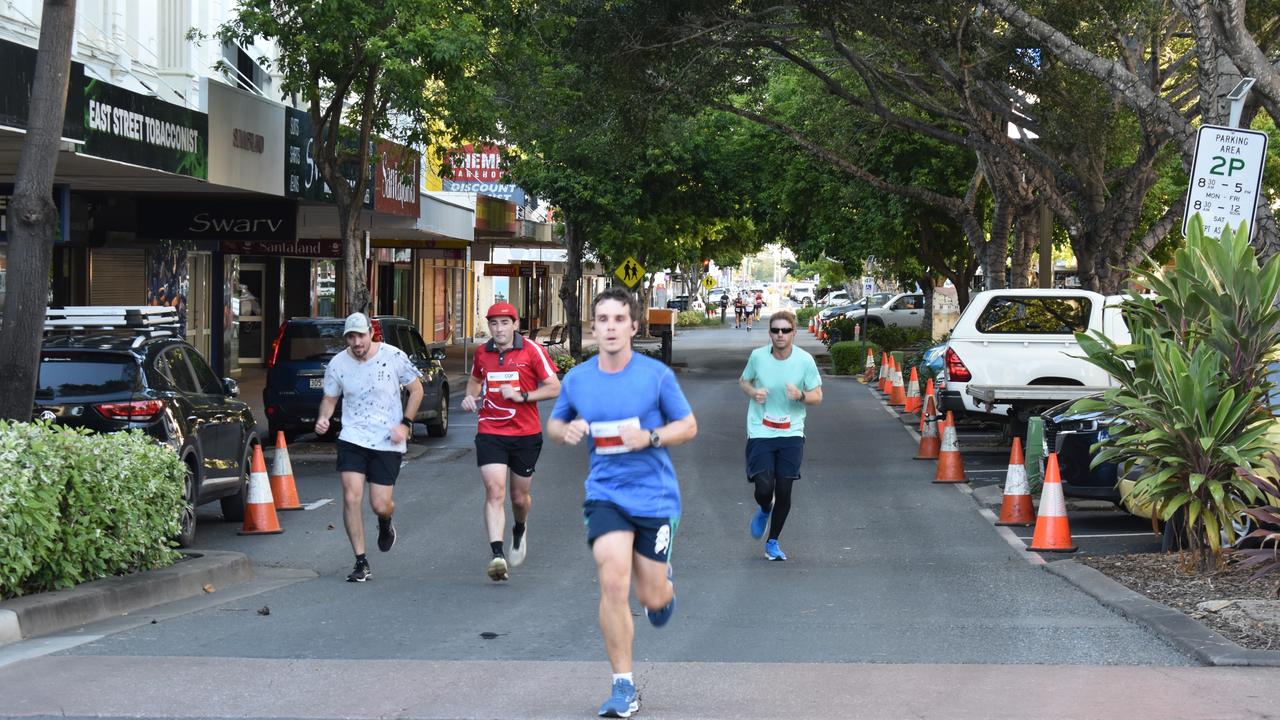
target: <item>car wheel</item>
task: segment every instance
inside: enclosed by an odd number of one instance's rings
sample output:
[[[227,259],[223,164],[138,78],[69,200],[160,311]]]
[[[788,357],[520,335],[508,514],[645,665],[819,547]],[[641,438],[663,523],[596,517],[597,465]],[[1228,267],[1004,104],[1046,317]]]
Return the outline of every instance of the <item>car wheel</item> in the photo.
[[[254,443],[250,443],[242,462],[240,477],[239,489],[237,493],[220,499],[220,504],[224,521],[229,522],[242,522],[244,519],[252,461]]]
[[[183,498],[183,505],[180,518],[179,532],[175,540],[180,547],[186,548],[194,545],[196,535],[197,513],[197,476],[194,468],[188,463],[186,467],[187,471],[184,479]]]
[[[437,418],[426,423],[429,437],[443,437],[447,434],[449,417],[449,401],[447,389],[442,388],[439,394],[440,398]]]

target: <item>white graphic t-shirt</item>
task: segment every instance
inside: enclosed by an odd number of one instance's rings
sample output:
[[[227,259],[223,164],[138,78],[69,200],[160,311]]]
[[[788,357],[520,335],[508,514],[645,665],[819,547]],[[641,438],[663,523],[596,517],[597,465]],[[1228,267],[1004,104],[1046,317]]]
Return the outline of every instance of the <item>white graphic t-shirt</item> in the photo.
[[[334,356],[327,366],[324,381],[324,395],[332,397],[343,397],[342,428],[338,439],[375,450],[406,452],[407,442],[392,442],[390,432],[405,415],[400,390],[402,386],[422,376],[402,350],[383,342],[376,354],[362,362],[357,361],[347,349]]]

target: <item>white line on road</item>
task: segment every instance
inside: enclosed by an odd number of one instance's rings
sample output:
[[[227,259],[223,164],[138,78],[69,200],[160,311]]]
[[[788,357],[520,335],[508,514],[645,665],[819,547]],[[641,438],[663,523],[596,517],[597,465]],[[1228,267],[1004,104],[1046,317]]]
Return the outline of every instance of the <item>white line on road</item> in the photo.
[[[1073,539],[1078,538],[1109,538],[1128,537],[1155,536],[1150,532],[1134,532],[1136,533],[1082,534],[1072,533],[1071,536]],[[1023,540],[1029,540],[1033,538],[1027,537]]]
[[[999,520],[994,512],[986,508],[980,508],[979,512],[992,523],[995,530],[1009,545],[1022,553],[1024,558],[1032,565],[1044,565],[1047,561],[1038,553],[1029,551],[1021,538],[1008,527],[994,524]]]
[[[304,505],[304,510],[314,510],[332,502],[333,502],[333,498],[325,498],[320,500]]]

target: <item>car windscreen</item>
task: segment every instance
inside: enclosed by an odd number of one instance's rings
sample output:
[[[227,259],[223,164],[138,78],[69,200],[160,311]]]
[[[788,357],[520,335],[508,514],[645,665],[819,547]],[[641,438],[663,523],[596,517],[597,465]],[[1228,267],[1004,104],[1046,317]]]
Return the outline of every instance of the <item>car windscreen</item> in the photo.
[[[46,352],[42,354],[36,390],[36,400],[55,400],[91,396],[132,393],[142,389],[139,367],[133,356],[105,353]]]
[[[306,323],[302,324],[290,323],[286,328],[279,352],[278,360],[283,361],[327,360],[346,347],[343,333],[344,323],[340,321],[332,323]]]
[[[1071,297],[997,296],[992,298],[975,322],[977,332],[991,334],[1046,334],[1067,335],[1087,331],[1091,312],[1091,301],[1087,298]]]

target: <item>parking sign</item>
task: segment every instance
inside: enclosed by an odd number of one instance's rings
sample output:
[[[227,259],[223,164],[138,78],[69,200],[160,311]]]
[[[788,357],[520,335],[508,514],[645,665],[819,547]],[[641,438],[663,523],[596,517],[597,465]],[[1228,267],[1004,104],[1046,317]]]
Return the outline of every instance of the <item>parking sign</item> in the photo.
[[[1266,156],[1268,137],[1265,133],[1222,126],[1202,126],[1198,132],[1192,172],[1184,214],[1183,235],[1189,230],[1191,219],[1195,214],[1200,213],[1206,235],[1219,237],[1225,227],[1237,228],[1241,222],[1247,222],[1251,238],[1254,232],[1254,215],[1260,195],[1260,187]]]

